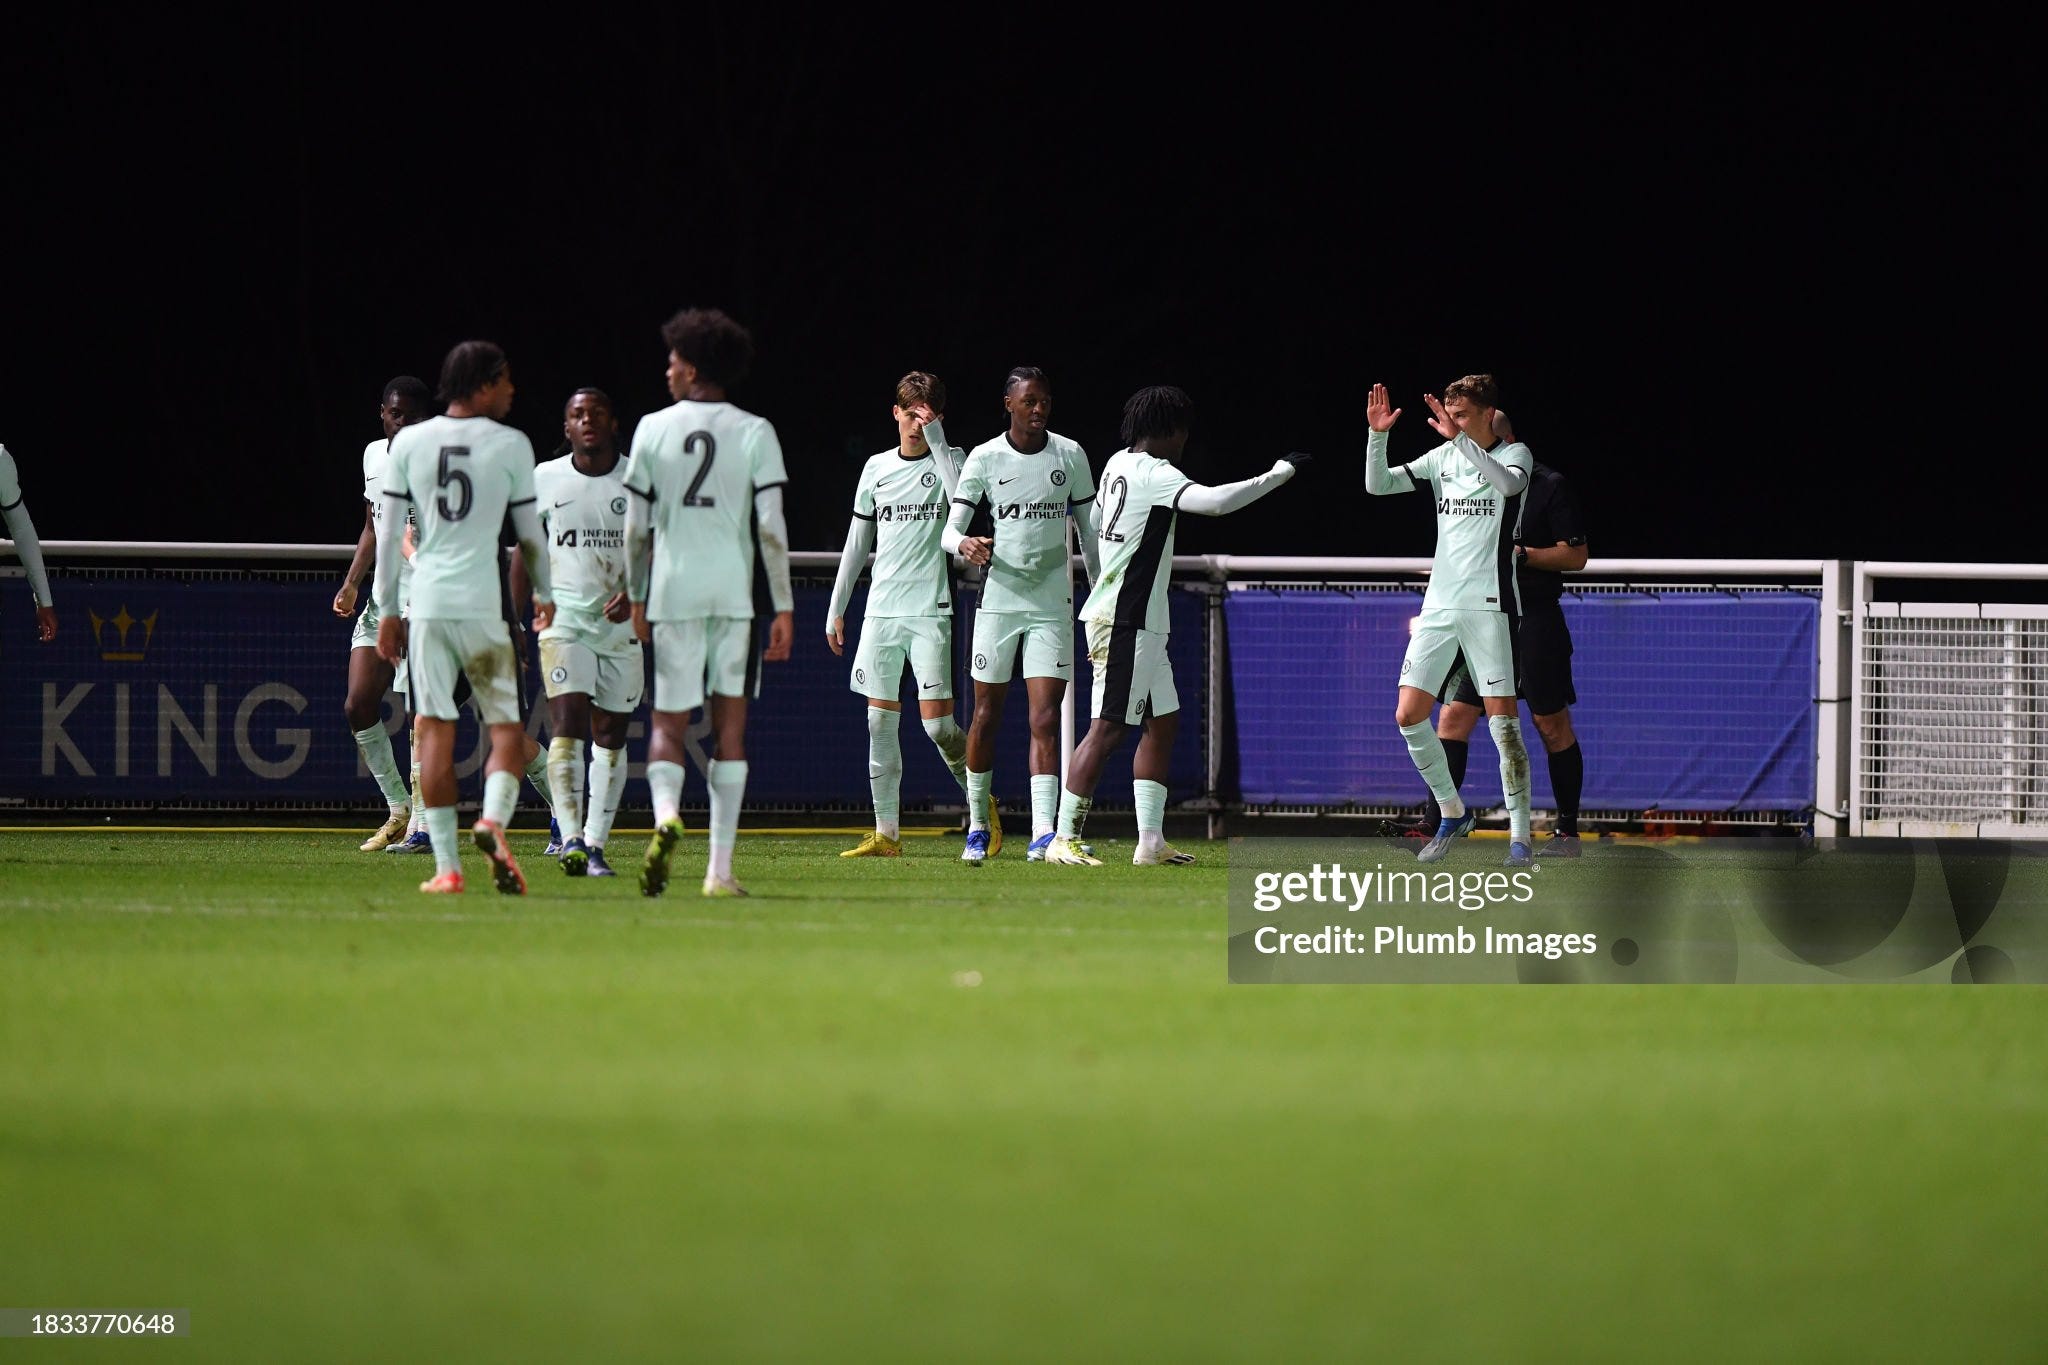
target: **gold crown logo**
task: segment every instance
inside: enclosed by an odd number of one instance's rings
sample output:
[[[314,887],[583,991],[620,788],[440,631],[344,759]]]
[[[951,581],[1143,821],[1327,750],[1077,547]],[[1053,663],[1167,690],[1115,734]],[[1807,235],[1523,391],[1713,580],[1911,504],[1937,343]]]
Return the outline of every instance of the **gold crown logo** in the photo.
[[[144,659],[159,613],[153,610],[148,617],[139,620],[131,615],[124,603],[117,614],[110,618],[102,618],[88,608],[88,614],[95,641],[105,661],[140,661]],[[131,650],[129,646],[131,630],[139,624],[144,631],[139,647]],[[112,627],[119,632],[115,648],[109,648],[109,643],[104,637],[104,627]]]

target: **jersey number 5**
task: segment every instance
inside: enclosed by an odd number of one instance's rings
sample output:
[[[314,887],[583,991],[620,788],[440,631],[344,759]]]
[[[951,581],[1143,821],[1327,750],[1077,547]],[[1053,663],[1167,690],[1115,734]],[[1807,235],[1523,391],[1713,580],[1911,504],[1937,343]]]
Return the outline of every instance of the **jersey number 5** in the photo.
[[[1125,541],[1127,536],[1112,529],[1120,517],[1128,497],[1128,480],[1120,475],[1110,482],[1105,492],[1105,502],[1110,495],[1117,499],[1116,508],[1101,524],[1099,538],[1105,542],[1115,543]]]
[[[700,496],[699,492],[713,466],[716,447],[715,439],[707,432],[699,431],[691,434],[684,442],[684,450],[700,452],[702,457],[700,466],[684,495],[682,505],[686,507],[715,507],[715,499],[708,496]]]
[[[473,504],[473,484],[466,470],[454,467],[452,460],[467,457],[471,454],[470,448],[457,446],[440,448],[437,507],[440,517],[447,522],[459,522],[467,516]],[[459,490],[459,500],[451,505],[450,489]]]

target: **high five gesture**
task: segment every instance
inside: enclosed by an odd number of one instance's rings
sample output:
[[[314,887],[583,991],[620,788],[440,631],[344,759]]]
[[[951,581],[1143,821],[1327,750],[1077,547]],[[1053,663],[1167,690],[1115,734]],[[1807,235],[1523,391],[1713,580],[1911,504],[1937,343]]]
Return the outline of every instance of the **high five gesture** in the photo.
[[[1385,384],[1374,383],[1368,401],[1367,412],[1369,428],[1375,432],[1385,432],[1390,430],[1401,415],[1402,409],[1392,408]]]
[[[1433,393],[1426,393],[1420,397],[1430,408],[1430,429],[1446,440],[1457,440],[1464,430],[1464,426]]]

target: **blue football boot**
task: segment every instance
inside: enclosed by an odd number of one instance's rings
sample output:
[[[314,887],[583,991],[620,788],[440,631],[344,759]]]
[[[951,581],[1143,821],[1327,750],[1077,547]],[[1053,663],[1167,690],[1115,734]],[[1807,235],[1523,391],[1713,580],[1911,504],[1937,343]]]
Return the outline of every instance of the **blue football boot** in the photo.
[[[1431,863],[1442,859],[1447,853],[1452,841],[1470,832],[1476,820],[1476,812],[1469,808],[1462,815],[1454,819],[1446,817],[1441,819],[1436,832],[1417,854],[1417,862]]]

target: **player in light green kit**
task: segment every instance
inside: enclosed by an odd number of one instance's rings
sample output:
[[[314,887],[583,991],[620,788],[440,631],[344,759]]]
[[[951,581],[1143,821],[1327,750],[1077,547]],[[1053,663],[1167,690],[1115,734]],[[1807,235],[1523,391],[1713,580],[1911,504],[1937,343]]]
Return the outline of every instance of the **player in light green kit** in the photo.
[[[547,762],[548,792],[563,838],[558,861],[568,875],[612,876],[604,852],[626,779],[625,742],[631,718],[645,691],[644,652],[630,625],[630,603],[625,587],[626,464],[616,446],[617,424],[610,398],[601,389],[583,388],[573,393],[565,409],[564,428],[571,452],[535,467],[536,508],[549,546],[556,610],[553,622],[539,637],[541,674],[550,705],[551,739]],[[512,565],[512,597],[517,602],[529,596],[517,558]],[[588,816],[584,813],[584,750],[590,747]]]
[[[911,372],[898,381],[892,410],[900,437],[896,446],[869,458],[857,482],[853,515],[827,615],[827,642],[836,655],[845,649],[845,612],[870,550],[874,555],[873,572],[851,678],[852,690],[867,699],[870,779],[876,830],[841,857],[900,856],[899,796],[903,763],[899,737],[901,675],[907,661],[919,686],[918,701],[923,728],[966,793],[966,737],[955,722],[952,680],[952,606],[950,562],[940,543],[964,453],[946,442],[942,426],[946,399],[944,382],[926,372]]]
[[[1168,846],[1162,837],[1168,775],[1180,708],[1167,653],[1169,618],[1167,599],[1178,513],[1218,516],[1241,509],[1287,483],[1310,456],[1288,454],[1263,475],[1215,488],[1193,483],[1178,466],[1192,425],[1193,403],[1181,389],[1157,385],[1135,393],[1125,406],[1121,433],[1128,447],[1110,458],[1103,471],[1099,504],[1100,574],[1082,610],[1094,679],[1091,727],[1072,757],[1054,836],[1044,852],[1046,863],[1100,866],[1079,841],[1102,766],[1132,725],[1144,728],[1132,766],[1139,838],[1132,862],[1137,865],[1187,864],[1195,859]]]
[[[383,495],[396,501],[379,525],[376,579],[380,655],[393,665],[407,657],[421,758],[421,785],[437,873],[421,891],[458,894],[463,888],[456,834],[454,751],[457,674],[467,677],[490,738],[483,807],[472,833],[502,893],[523,894],[527,886],[506,840],[528,744],[519,710],[516,653],[502,612],[499,537],[508,515],[532,581],[536,625],[544,629],[552,620],[551,575],[535,505],[532,447],[525,435],[499,421],[510,411],[514,390],[505,354],[492,342],[469,340],[449,351],[440,379],[446,414],[406,428],[393,441]],[[408,615],[401,617],[399,594],[403,508],[409,501],[417,510],[418,534]]]
[[[1529,765],[1516,708],[1517,668],[1514,644],[1519,601],[1514,554],[1523,502],[1534,461],[1528,446],[1496,437],[1491,420],[1499,399],[1492,375],[1469,375],[1449,385],[1441,402],[1430,394],[1431,426],[1445,442],[1404,466],[1388,468],[1388,433],[1402,412],[1390,403],[1384,385],[1374,384],[1366,409],[1370,431],[1364,480],[1367,491],[1378,496],[1430,487],[1436,499],[1438,540],[1424,603],[1402,664],[1396,718],[1412,758],[1440,805],[1440,825],[1417,859],[1429,863],[1443,858],[1453,839],[1470,831],[1473,820],[1451,779],[1442,744],[1429,724],[1432,706],[1452,679],[1460,654],[1481,697],[1500,760],[1503,789],[1510,816],[1509,866],[1531,866]]]
[[[388,820],[359,846],[363,852],[383,849],[406,835],[416,814],[382,719],[382,702],[387,691],[405,692],[407,680],[402,660],[396,669],[377,653],[379,616],[374,600],[363,602],[351,640],[345,717],[365,764],[387,801]],[[379,411],[383,434],[366,446],[362,457],[364,521],[354,555],[331,605],[335,614],[345,619],[356,613],[359,586],[373,562],[379,528],[389,501],[381,495],[392,441],[400,429],[433,416],[432,395],[422,381],[410,375],[393,378],[385,387]],[[404,602],[411,578],[409,562],[401,567],[400,602]],[[405,507],[391,507],[392,514],[404,519],[409,515]]]
[[[773,424],[728,402],[727,391],[745,380],[754,356],[753,340],[745,328],[716,308],[681,311],[664,326],[672,406],[644,417],[635,430],[628,476],[627,575],[635,632],[655,645],[655,696],[647,775],[654,798],[656,830],[642,864],[642,893],[659,896],[668,884],[670,857],[683,832],[680,808],[689,713],[701,704],[708,710],[718,754],[707,770],[711,818],[709,864],[702,889],[706,896],[744,896],[732,870],[732,853],[747,777],[745,727],[748,699],[757,689],[759,662],[787,659],[794,638],[793,603],[783,496],[788,477]],[[753,585],[758,548],[775,611],[765,652],[756,643]]]
[[[1030,709],[1029,773],[1034,836],[1026,858],[1038,862],[1051,841],[1058,802],[1060,708],[1073,674],[1074,629],[1068,534],[1069,516],[1079,523],[1083,556],[1091,579],[1096,569],[1095,482],[1082,446],[1047,429],[1053,403],[1049,379],[1036,367],[1017,367],[1006,378],[1004,406],[1011,420],[1007,432],[974,448],[964,466],[941,547],[987,569],[975,613],[971,674],[975,683],[975,705],[968,738],[969,829],[962,861],[977,864],[1001,850],[1001,831],[991,796],[996,737],[1010,680],[1020,661]]]

